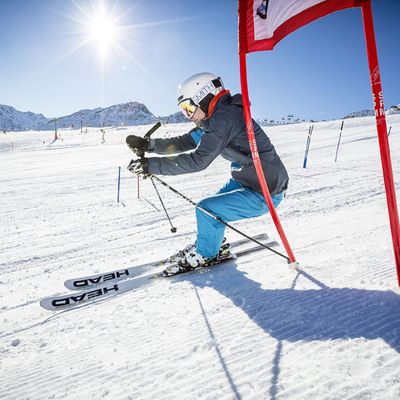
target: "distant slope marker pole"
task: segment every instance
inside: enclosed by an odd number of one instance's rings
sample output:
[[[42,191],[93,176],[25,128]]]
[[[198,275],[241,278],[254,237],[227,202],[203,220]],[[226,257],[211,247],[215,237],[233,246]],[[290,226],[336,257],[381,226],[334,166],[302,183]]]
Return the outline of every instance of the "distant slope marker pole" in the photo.
[[[54,143],[57,139],[58,141],[58,137],[57,124],[57,119],[58,121],[57,117],[54,121],[55,126],[55,130]]]
[[[120,180],[121,172],[121,168],[119,165],[118,170],[118,181],[117,198],[117,203],[121,202],[120,201]]]
[[[57,141],[59,138],[58,134],[57,125],[58,118],[56,118],[52,121],[49,122],[54,122],[54,128],[55,132],[54,134],[54,138],[52,142],[50,142],[50,145]]]
[[[343,128],[344,124],[344,120],[342,120],[341,129],[340,127],[340,132],[337,145],[335,158],[335,162],[337,162],[337,158],[340,144]]]
[[[388,138],[391,132],[392,126],[390,126],[388,133]]]
[[[308,155],[309,150],[310,146],[311,138],[314,126],[315,125],[311,125],[309,128],[308,134],[307,137],[305,153],[303,164],[303,168],[306,168],[307,165]]]

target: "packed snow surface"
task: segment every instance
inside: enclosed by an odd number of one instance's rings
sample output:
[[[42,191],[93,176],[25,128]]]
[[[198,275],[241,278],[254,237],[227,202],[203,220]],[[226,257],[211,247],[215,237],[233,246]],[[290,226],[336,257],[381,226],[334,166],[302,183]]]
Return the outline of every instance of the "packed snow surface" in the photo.
[[[173,234],[151,183],[147,180],[140,181],[140,199],[137,192],[137,179],[125,169],[133,155],[123,142],[129,133],[143,135],[150,126],[131,127],[125,130],[107,130],[103,140],[99,129],[60,131],[61,137],[53,143],[54,131],[0,134],[0,399],[138,399],[142,400],[193,399],[367,399],[396,400],[400,398],[400,292],[398,288],[374,117],[345,120],[337,162],[335,156],[341,121],[320,122],[314,125],[307,168],[302,168],[309,123],[266,128],[290,175],[290,188],[277,211],[302,270],[291,270],[284,259],[267,251],[250,254],[210,270],[166,280],[67,311],[53,313],[40,308],[39,301],[46,296],[67,293],[63,283],[65,279],[125,268],[167,256],[195,240],[194,208],[163,186],[158,187],[178,233]],[[215,192],[229,177],[229,163],[218,157],[207,170],[194,174],[162,178],[169,184],[196,201]],[[400,115],[389,115],[388,119],[395,185],[399,198],[400,142]],[[270,216],[234,223],[236,227],[251,235],[266,231],[276,241],[279,237]],[[162,126],[153,137],[166,137],[189,131],[191,124]],[[121,170],[121,195],[117,204],[117,179],[119,166]],[[229,241],[240,238],[234,231],[226,231]]]

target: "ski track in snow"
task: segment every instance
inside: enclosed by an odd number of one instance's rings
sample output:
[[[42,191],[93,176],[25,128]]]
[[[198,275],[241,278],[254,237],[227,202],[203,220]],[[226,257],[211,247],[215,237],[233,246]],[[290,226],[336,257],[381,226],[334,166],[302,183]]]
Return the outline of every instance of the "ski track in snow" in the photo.
[[[338,159],[334,160],[341,121],[314,123],[307,168],[302,168],[309,123],[265,128],[290,172],[290,187],[278,213],[302,269],[293,272],[280,257],[266,251],[247,255],[235,261],[210,270],[162,281],[71,310],[49,313],[38,306],[41,298],[66,292],[63,280],[127,267],[166,257],[195,239],[195,219],[193,207],[159,184],[159,189],[177,232],[173,235],[150,181],[140,181],[141,198],[137,199],[137,180],[124,169],[133,155],[124,144],[125,135],[135,133],[144,134],[149,126],[132,127],[123,131],[109,130],[102,145],[100,129],[92,129],[86,134],[71,130],[61,131],[61,139],[50,145],[52,132],[26,132],[0,135],[0,213],[2,232],[0,239],[0,398],[9,399],[210,399],[315,399],[322,400],[363,399],[396,400],[400,398],[400,303],[374,119],[367,117],[345,121]],[[229,178],[229,164],[219,157],[208,169],[196,174],[161,178],[195,201],[213,193]],[[400,141],[400,116],[390,115],[388,120],[395,184],[399,197]],[[234,223],[249,235],[265,231],[274,239],[279,240],[270,216]],[[153,137],[187,132],[189,125],[164,125]],[[118,166],[121,166],[121,203],[116,202]],[[227,231],[228,239],[235,240],[238,234]]]

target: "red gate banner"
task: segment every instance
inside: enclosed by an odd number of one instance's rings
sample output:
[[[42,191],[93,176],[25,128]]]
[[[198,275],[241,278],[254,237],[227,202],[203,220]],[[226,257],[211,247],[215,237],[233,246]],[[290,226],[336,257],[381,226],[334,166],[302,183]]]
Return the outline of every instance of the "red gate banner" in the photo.
[[[249,142],[257,174],[264,197],[289,258],[292,263],[296,262],[295,258],[272,202],[260,161],[254,133],[250,108],[247,79],[246,54],[257,51],[272,50],[276,44],[286,36],[301,27],[317,19],[333,12],[353,7],[361,7],[362,12],[373,100],[385,188],[398,282],[400,287],[400,227],[399,218],[389,145],[387,135],[387,130],[375,37],[372,13],[371,0],[238,0],[239,24],[239,53],[241,85],[243,98],[244,113]]]
[[[272,50],[277,43],[286,36],[297,29],[317,19],[333,12],[352,7],[356,7],[369,0],[239,0],[239,51],[247,53],[257,51]]]

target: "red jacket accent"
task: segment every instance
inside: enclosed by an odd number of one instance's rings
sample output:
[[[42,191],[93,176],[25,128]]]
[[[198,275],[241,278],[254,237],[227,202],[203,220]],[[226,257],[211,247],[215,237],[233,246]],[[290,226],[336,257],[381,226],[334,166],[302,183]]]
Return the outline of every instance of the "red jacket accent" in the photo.
[[[224,89],[216,95],[214,97],[211,101],[208,108],[208,113],[207,118],[210,118],[213,113],[215,109],[215,107],[219,99],[223,96],[228,93],[230,93],[230,91]]]

